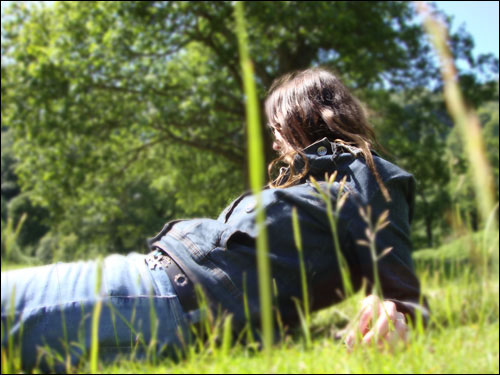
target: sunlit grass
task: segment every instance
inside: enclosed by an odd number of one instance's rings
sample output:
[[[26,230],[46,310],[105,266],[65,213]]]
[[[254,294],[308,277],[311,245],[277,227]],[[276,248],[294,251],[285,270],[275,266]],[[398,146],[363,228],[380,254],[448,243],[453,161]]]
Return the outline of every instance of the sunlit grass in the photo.
[[[228,356],[215,355],[202,351],[186,360],[177,363],[167,358],[155,366],[143,363],[122,362],[103,367],[104,373],[131,373],[139,371],[158,373],[295,373],[300,372],[323,373],[402,373],[498,373],[499,337],[499,313],[498,300],[499,286],[498,273],[493,271],[495,262],[499,259],[490,258],[490,271],[487,278],[489,287],[484,287],[484,278],[480,270],[466,261],[457,272],[443,272],[439,264],[453,259],[453,255],[444,258],[440,256],[440,249],[433,249],[435,266],[430,272],[428,263],[424,262],[418,254],[414,257],[422,284],[432,311],[429,327],[421,335],[413,329],[408,344],[395,349],[393,353],[380,351],[373,347],[359,347],[349,355],[343,342],[334,338],[336,333],[359,311],[359,304],[364,295],[359,293],[339,304],[312,315],[311,334],[311,346],[304,345],[307,339],[301,329],[290,333],[280,345],[274,348],[270,361],[264,360],[264,354],[239,344],[224,350]],[[445,246],[444,250],[462,247],[464,240],[460,239]],[[428,261],[432,255],[423,253]]]
[[[310,350],[304,350],[299,346],[283,346],[274,350],[269,366],[263,363],[262,355],[252,355],[239,348],[235,349],[230,356],[222,358],[195,358],[191,361],[182,363],[178,365],[164,364],[157,366],[132,362],[118,366],[105,367],[102,373],[177,373],[181,374],[196,373],[204,374],[213,373],[458,373],[498,373],[498,334],[494,333],[499,329],[498,323],[485,327],[463,326],[446,333],[436,333],[428,336],[419,342],[394,354],[381,354],[368,347],[347,355],[344,347],[328,339],[316,340]]]
[[[310,345],[305,345],[307,339],[300,329],[289,333],[280,345],[274,347],[269,360],[265,354],[239,342],[235,342],[229,333],[231,324],[229,320],[215,328],[217,324],[214,319],[207,329],[212,336],[207,342],[192,345],[189,354],[177,361],[167,357],[140,360],[122,359],[112,363],[99,362],[99,371],[106,373],[272,373],[300,372],[327,373],[378,373],[498,373],[499,337],[499,300],[498,255],[492,254],[488,259],[488,272],[485,279],[481,263],[461,255],[470,252],[482,243],[482,233],[477,233],[470,242],[468,235],[438,249],[431,249],[413,254],[418,274],[431,308],[431,318],[428,329],[422,334],[412,331],[408,345],[398,348],[392,353],[379,351],[371,347],[361,347],[348,354],[343,342],[335,339],[335,335],[359,310],[359,304],[364,295],[359,293],[337,305],[311,315]],[[83,360],[79,367],[71,368],[72,372],[86,373],[91,371],[91,360]],[[10,358],[10,371],[15,372],[20,360],[17,353],[17,358]],[[498,243],[498,230],[490,238]],[[2,366],[2,373],[8,367]]]

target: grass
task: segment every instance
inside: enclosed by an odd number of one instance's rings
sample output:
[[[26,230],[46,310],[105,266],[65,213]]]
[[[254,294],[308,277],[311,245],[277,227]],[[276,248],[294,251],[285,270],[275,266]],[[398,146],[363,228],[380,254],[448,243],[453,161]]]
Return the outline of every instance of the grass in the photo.
[[[159,373],[322,373],[498,373],[498,323],[479,329],[473,325],[459,327],[448,333],[435,333],[429,335],[417,345],[413,345],[393,355],[382,355],[372,350],[361,350],[348,354],[342,346],[327,339],[316,340],[310,350],[305,351],[299,346],[286,346],[273,351],[270,367],[257,356],[252,356],[240,350],[234,350],[230,356],[222,358],[205,358],[201,357],[179,365],[162,364],[155,367],[134,362],[102,368],[103,373],[134,373],[138,372]],[[453,348],[453,356],[450,356],[450,348]]]
[[[1,272],[7,271],[10,270],[20,269],[25,268],[30,266],[25,264],[20,264],[16,263],[8,262],[3,261],[1,264]]]
[[[363,296],[359,293],[338,305],[314,314],[311,327],[312,341],[308,347],[305,336],[297,332],[288,336],[279,346],[274,347],[270,361],[260,352],[256,352],[241,345],[232,346],[225,356],[215,352],[201,351],[187,360],[176,362],[166,358],[154,366],[144,362],[122,361],[100,367],[103,373],[133,373],[137,372],[160,373],[358,373],[499,373],[499,286],[498,269],[498,255],[490,258],[490,271],[487,278],[469,261],[462,265],[462,272],[443,274],[438,266],[430,271],[421,260],[433,258],[434,265],[453,260],[453,256],[441,257],[441,250],[451,253],[463,246],[464,239],[460,239],[434,251],[433,257],[428,252],[416,253],[415,258],[423,288],[432,309],[432,317],[428,328],[421,336],[414,331],[407,346],[398,348],[393,352],[381,352],[372,347],[359,347],[349,354],[342,342],[334,339],[334,333],[347,324],[347,318],[356,314]]]
[[[432,310],[431,321],[427,330],[420,335],[413,331],[408,345],[398,348],[391,353],[378,350],[372,347],[359,347],[349,354],[342,342],[334,338],[336,332],[347,324],[349,317],[355,316],[359,309],[359,304],[363,296],[359,293],[339,304],[312,315],[310,328],[311,340],[309,341],[300,329],[290,333],[280,345],[275,345],[270,355],[239,344],[228,345],[228,338],[223,338],[224,330],[219,330],[220,344],[211,343],[191,353],[187,359],[176,361],[169,358],[158,358],[154,360],[119,360],[113,363],[97,363],[98,371],[107,373],[330,373],[499,373],[499,297],[498,252],[489,253],[487,278],[483,272],[482,264],[462,255],[474,251],[476,244],[482,244],[482,233],[477,233],[454,241],[437,249],[428,249],[414,253],[414,258],[425,295],[427,296]],[[78,368],[73,368],[71,372],[84,373],[96,370],[96,364],[88,360]],[[494,246],[498,245],[498,230],[491,236]],[[450,272],[443,272],[444,265],[456,263]]]

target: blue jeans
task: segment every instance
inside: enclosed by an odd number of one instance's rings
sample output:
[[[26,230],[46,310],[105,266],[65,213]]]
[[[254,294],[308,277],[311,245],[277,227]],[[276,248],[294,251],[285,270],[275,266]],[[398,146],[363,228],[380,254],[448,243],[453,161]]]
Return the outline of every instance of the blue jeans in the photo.
[[[44,347],[59,353],[65,361],[69,354],[73,365],[90,350],[93,311],[98,301],[102,302],[98,332],[100,361],[113,358],[118,354],[144,354],[155,334],[157,345],[153,345],[154,354],[179,346],[186,337],[188,324],[195,320],[193,312],[185,314],[166,273],[162,270],[150,270],[144,262],[145,255],[133,253],[126,256],[112,255],[104,258],[101,264],[102,275],[100,293],[96,292],[98,261],[83,261],[72,263],[60,263],[44,266],[10,271],[1,273],[1,297],[2,347],[7,348],[9,335],[21,342],[22,367],[29,369],[36,365],[43,369],[49,362]]]

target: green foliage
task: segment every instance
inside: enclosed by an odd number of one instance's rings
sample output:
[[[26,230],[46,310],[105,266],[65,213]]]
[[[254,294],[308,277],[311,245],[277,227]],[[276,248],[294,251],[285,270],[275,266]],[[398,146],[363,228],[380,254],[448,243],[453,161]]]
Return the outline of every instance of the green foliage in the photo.
[[[498,245],[498,231],[492,231],[488,233],[482,231],[474,233],[469,233],[440,247],[437,251],[433,248],[422,249],[412,255],[418,273],[433,272],[439,273],[442,278],[450,278],[457,277],[466,270],[473,270],[481,273],[482,257],[486,255],[481,252],[484,251],[489,254],[491,265],[498,267],[498,256],[490,256],[495,252]],[[490,243],[490,250],[484,245]]]
[[[21,230],[17,241],[20,246],[24,247],[37,244],[40,239],[49,229],[42,223],[47,214],[47,210],[40,207],[33,206],[29,197],[29,193],[23,193],[18,195],[9,201],[8,210],[8,217],[12,219],[17,224],[22,216],[27,213],[28,216]]]
[[[19,187],[15,170],[17,162],[13,150],[13,133],[3,128],[1,141],[2,145],[1,183],[2,217],[2,222],[11,220],[13,225],[17,226],[24,215],[25,220],[16,239],[16,244],[12,244],[12,246],[23,248],[24,255],[32,255],[35,247],[42,236],[47,232],[48,228],[44,222],[48,215],[48,210],[36,205],[34,205],[30,197],[30,192],[21,192]],[[4,248],[2,244],[2,255],[4,255]]]
[[[455,127],[449,134],[447,139],[446,148],[447,158],[449,162],[450,177],[447,188],[449,192],[452,204],[457,210],[459,215],[464,218],[464,225],[468,224],[477,230],[478,212],[475,204],[474,191],[471,179],[467,172],[468,168],[468,163],[465,157],[462,144],[459,139],[458,131]],[[478,114],[483,130],[483,135],[485,142],[487,156],[492,170],[493,178],[495,185],[495,196],[498,203],[499,194],[499,187],[498,183],[499,179],[499,108],[498,101],[485,103],[478,110]],[[498,96],[498,85],[496,95]]]
[[[404,93],[382,94],[377,98],[376,107],[380,109],[374,118],[381,141],[390,152],[389,159],[412,173],[417,181],[415,209],[412,236],[415,248],[433,246],[437,229],[446,224],[442,219],[445,211],[449,206],[449,199],[446,187],[449,177],[446,155],[444,151],[446,147],[446,138],[452,126],[451,121],[445,111],[440,95],[433,93],[429,90],[424,88],[418,92]],[[382,105],[381,100],[387,101],[389,105]]]
[[[2,127],[12,134],[12,156],[5,160],[2,135],[2,198],[18,195],[17,186],[28,193],[32,207],[44,206],[49,213],[42,224],[49,226],[52,240],[76,234],[80,251],[125,252],[142,249],[145,238],[154,234],[168,220],[181,217],[214,216],[248,185],[243,83],[240,71],[237,41],[231,2],[133,2],[57,2],[45,8],[16,3],[2,16]],[[419,182],[415,224],[417,247],[432,242],[435,235],[445,231],[439,220],[450,206],[448,164],[443,150],[450,127],[441,98],[431,93],[439,75],[421,26],[412,22],[414,11],[411,2],[247,2],[245,11],[258,95],[261,104],[273,79],[286,72],[320,64],[331,67],[365,103],[383,142],[394,156],[394,161],[415,174]],[[472,59],[470,36],[462,29],[451,41],[458,58],[467,60],[473,70],[460,75],[473,105],[486,101],[491,95],[491,84],[479,84],[479,78],[469,72],[494,70],[498,62],[487,56]],[[4,171],[15,171],[18,181],[10,177],[4,186]],[[271,142],[267,142],[266,159],[272,159]]]
[[[81,258],[93,258],[97,256],[98,250],[91,251],[91,246],[83,246],[79,245],[78,237],[73,233],[66,235],[59,235],[48,232],[40,241],[35,253],[35,257],[44,264],[54,263],[56,261],[69,261],[76,257]]]
[[[16,159],[13,153],[12,146],[13,140],[12,133],[2,129],[1,138],[1,193],[2,199],[8,200],[19,194],[20,190],[17,181],[17,177],[15,173]],[[2,214],[5,212],[2,208]]]
[[[9,218],[5,224],[2,219],[1,238],[1,250],[2,266],[8,263],[16,265],[21,264],[27,266],[34,265],[38,263],[36,259],[26,255],[21,249],[17,241],[21,230],[26,219],[26,214],[23,214],[15,226],[13,224],[13,220]]]

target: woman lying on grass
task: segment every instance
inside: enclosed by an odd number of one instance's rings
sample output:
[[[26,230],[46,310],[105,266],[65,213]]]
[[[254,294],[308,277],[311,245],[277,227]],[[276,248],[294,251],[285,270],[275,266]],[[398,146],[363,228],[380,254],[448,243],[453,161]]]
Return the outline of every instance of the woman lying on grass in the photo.
[[[372,287],[379,279],[383,300],[371,294],[364,300],[357,324],[345,338],[349,349],[361,338],[363,343],[374,342],[376,337],[379,343],[405,340],[410,320],[414,321],[419,311],[425,323],[428,317],[428,307],[421,305],[420,287],[411,261],[410,222],[413,212],[414,180],[410,174],[380,157],[372,149],[378,143],[359,103],[330,71],[316,68],[286,75],[273,83],[266,101],[268,124],[276,138],[272,146],[281,156],[270,165],[270,172],[280,163],[285,165],[262,193],[269,241],[269,257],[277,291],[276,303],[284,326],[293,327],[300,322],[294,298],[302,299],[302,292],[299,257],[292,230],[292,209],[296,208],[300,225],[304,262],[312,312],[343,300],[348,286],[343,284],[340,264],[346,262],[353,291],[359,290],[365,278]],[[18,338],[21,332],[22,363],[25,368],[46,364],[41,347],[50,348],[75,363],[90,347],[92,313],[98,301],[103,304],[99,322],[99,356],[108,359],[119,353],[127,353],[155,340],[158,348],[181,346],[187,340],[189,323],[196,323],[201,318],[196,289],[202,290],[212,314],[233,314],[233,330],[238,333],[249,324],[257,337],[260,317],[256,255],[255,198],[247,192],[237,198],[215,219],[178,220],[170,222],[149,242],[152,252],[148,254],[110,255],[101,263],[94,261],[51,265],[2,273],[2,351],[6,348],[9,337]],[[340,209],[335,213],[338,237],[334,239],[328,217],[326,204],[317,191],[326,192],[336,208],[340,189],[346,194]],[[375,245],[378,256],[378,272],[374,271],[370,243]],[[380,219],[375,239],[368,225]],[[335,181],[329,177],[335,173]]]

